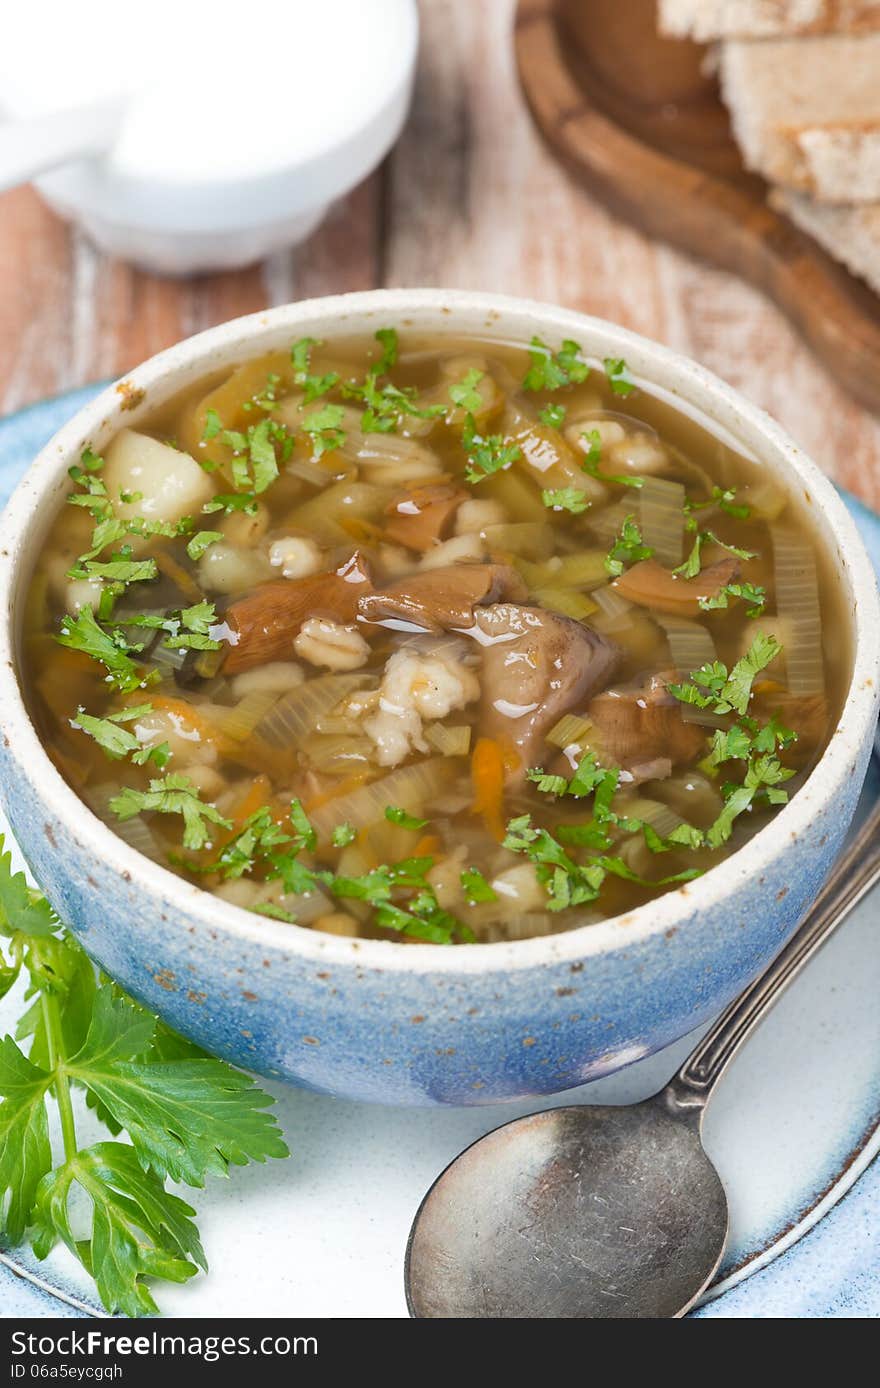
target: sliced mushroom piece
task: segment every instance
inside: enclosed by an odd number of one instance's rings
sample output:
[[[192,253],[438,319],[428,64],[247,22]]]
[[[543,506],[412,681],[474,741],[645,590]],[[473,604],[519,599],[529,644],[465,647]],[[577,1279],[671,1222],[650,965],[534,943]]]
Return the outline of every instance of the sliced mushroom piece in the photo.
[[[373,589],[369,569],[360,552],[356,553],[336,571],[305,576],[298,580],[274,580],[260,585],[249,594],[231,604],[224,615],[230,644],[224,663],[224,673],[235,674],[275,660],[292,658],[293,643],[303,624],[309,617],[326,617],[343,624],[354,622],[362,596]]]
[[[504,603],[477,609],[474,613],[474,626],[468,633],[483,646],[481,734],[495,739],[515,755],[514,768],[508,773],[508,781],[520,780],[528,767],[543,763],[545,735],[569,709],[582,704],[608,683],[620,658],[617,648],[583,623],[537,608]]]
[[[527,595],[521,578],[513,568],[500,564],[460,564],[410,574],[378,592],[367,592],[359,602],[358,611],[362,620],[404,630],[439,631],[471,628],[474,624],[475,610],[482,604],[494,603],[501,599],[520,599]]]
[[[626,599],[648,609],[679,616],[695,616],[701,614],[700,599],[714,597],[728,584],[736,579],[740,570],[740,561],[733,556],[706,567],[696,576],[690,579],[674,573],[653,559],[644,560],[634,565],[612,583],[612,587]]]
[[[676,764],[689,761],[699,754],[705,744],[706,728],[682,720],[682,704],[667,690],[667,681],[672,675],[655,675],[644,685],[634,685],[606,690],[593,699],[586,710],[586,716],[593,724],[598,736],[600,755],[605,762],[630,770],[662,758]]]
[[[385,525],[385,534],[390,541],[420,552],[426,552],[448,536],[458,508],[467,497],[467,493],[450,483],[438,483],[408,489],[389,504],[386,513],[389,517]]]

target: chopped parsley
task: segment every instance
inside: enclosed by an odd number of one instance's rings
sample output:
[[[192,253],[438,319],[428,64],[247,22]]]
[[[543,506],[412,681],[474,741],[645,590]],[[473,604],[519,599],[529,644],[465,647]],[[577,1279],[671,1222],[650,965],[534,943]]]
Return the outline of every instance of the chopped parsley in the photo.
[[[157,567],[155,559],[135,560],[131,558],[131,547],[126,545],[121,551],[105,561],[86,559],[67,572],[68,576],[75,579],[94,578],[111,581],[123,585],[155,579],[157,575]]]
[[[326,394],[336,386],[339,381],[339,373],[331,372],[321,375],[311,374],[311,348],[323,345],[320,341],[306,336],[298,340],[291,349],[291,359],[294,369],[293,378],[295,384],[304,390],[303,402],[307,404]]]
[[[250,492],[242,493],[216,494],[210,501],[203,504],[202,513],[209,514],[222,510],[226,513],[234,513],[239,512],[252,515],[257,513],[258,503],[254,494]]]
[[[606,357],[603,363],[605,374],[613,393],[622,397],[628,397],[636,387],[629,372],[626,361],[621,358]]]
[[[350,823],[344,822],[335,826],[331,835],[331,841],[334,847],[342,848],[347,846],[353,842],[357,836],[357,831]]]
[[[629,515],[623,521],[621,529],[605,559],[605,568],[610,575],[617,577],[623,573],[625,566],[630,565],[653,556],[653,548],[644,544],[641,531],[633,516]]]
[[[278,454],[284,462],[290,457],[293,445],[293,436],[285,425],[270,418],[264,418],[256,424],[248,426],[245,432],[224,430],[220,438],[234,452],[231,467],[233,483],[238,491],[258,495],[264,492],[279,475]]]
[[[341,426],[345,416],[344,406],[327,403],[303,417],[302,429],[311,439],[314,457],[319,460],[325,453],[336,450],[344,444],[346,435]]]
[[[576,515],[584,512],[590,507],[591,503],[580,488],[570,486],[562,489],[544,489],[541,494],[544,506],[557,510],[564,510]]]
[[[228,830],[233,826],[215,807],[202,801],[198,789],[188,777],[180,773],[170,773],[162,778],[151,779],[147,791],[126,787],[110,800],[109,808],[120,820],[125,821],[143,812],[181,815],[184,824],[183,847],[192,851],[203,849],[210,841],[209,825],[215,825]]]
[[[428,821],[409,814],[403,808],[387,806],[384,813],[387,821],[410,830],[421,830],[427,825]]]
[[[767,596],[765,587],[749,583],[732,582],[723,586],[715,596],[700,596],[697,601],[701,609],[707,611],[727,608],[731,599],[739,599],[748,604],[747,614],[751,619],[763,615],[766,605]]]
[[[453,404],[471,413],[478,411],[483,405],[483,399],[476,387],[484,377],[485,373],[477,368],[472,368],[466,372],[461,381],[449,387],[448,393]]]
[[[397,362],[399,353],[398,335],[396,329],[389,327],[378,329],[374,335],[375,340],[379,343],[382,349],[382,354],[374,369],[377,375],[387,374]]]
[[[79,708],[75,719],[71,720],[71,726],[80,730],[92,737],[110,758],[118,760],[129,756],[135,765],[144,765],[150,760],[160,769],[164,768],[171,757],[171,749],[167,742],[151,746],[143,745],[136,735],[123,725],[144,716],[152,711],[150,703],[133,708],[125,708],[104,718],[88,715],[83,708]]]
[[[781,652],[781,646],[774,636],[758,632],[748,652],[728,671],[726,665],[719,661],[708,664],[691,673],[690,678],[682,683],[668,685],[669,692],[682,702],[723,715],[734,711],[742,715],[746,713],[751,696],[754,680]]]
[[[402,417],[433,419],[446,414],[448,408],[443,404],[421,408],[416,403],[417,392],[414,387],[402,388],[389,381],[380,382],[398,361],[398,341],[395,329],[378,329],[375,336],[382,348],[381,358],[371,368],[362,382],[347,381],[342,388],[344,396],[359,400],[364,407],[361,419],[361,431],[366,434],[395,432]]]
[[[193,535],[186,545],[187,554],[191,560],[198,561],[212,545],[223,539],[223,533],[218,531],[202,530]]]
[[[474,417],[469,413],[466,417],[462,438],[462,444],[468,459],[465,469],[465,479],[474,486],[494,473],[507,468],[522,455],[518,444],[506,443],[501,435],[482,436],[478,431]]]
[[[716,544],[735,556],[743,560],[748,560],[756,557],[755,552],[744,549],[728,543],[722,540],[710,530],[697,532],[691,551],[684,562],[672,571],[686,578],[694,578],[701,572],[701,557],[702,549],[705,544]]]
[[[564,422],[567,411],[564,404],[550,402],[539,413],[538,417],[540,422],[546,426],[557,430],[561,428]]]
[[[559,351],[555,354],[537,335],[531,339],[529,352],[530,366],[522,382],[523,388],[530,391],[555,390],[571,384],[583,382],[589,374],[589,366],[580,359],[581,346],[571,339],[564,340]]]
[[[220,435],[224,427],[219,414],[215,408],[209,407],[205,413],[205,419],[202,436],[203,441],[210,441]]]
[[[696,529],[697,523],[692,513],[710,508],[716,508],[738,519],[747,519],[751,513],[751,508],[746,504],[736,502],[736,487],[722,488],[716,485],[712,489],[710,497],[701,501],[685,500],[684,509],[687,514],[686,527],[691,530]]]
[[[117,629],[109,631],[99,625],[90,606],[83,606],[76,617],[66,616],[62,618],[59,634],[54,638],[64,647],[79,651],[104,665],[108,673],[108,682],[122,693],[130,692],[157,679],[156,673],[147,671],[131,657],[142,648],[129,645],[121,631]]]
[[[466,897],[471,904],[477,904],[498,901],[498,896],[481,871],[473,866],[461,871],[460,876],[460,883]]]
[[[581,435],[589,442],[589,448],[581,464],[582,469],[590,475],[603,482],[625,486],[638,489],[644,485],[644,478],[637,476],[608,474],[599,470],[599,465],[601,461],[601,437],[598,430],[593,429]]]

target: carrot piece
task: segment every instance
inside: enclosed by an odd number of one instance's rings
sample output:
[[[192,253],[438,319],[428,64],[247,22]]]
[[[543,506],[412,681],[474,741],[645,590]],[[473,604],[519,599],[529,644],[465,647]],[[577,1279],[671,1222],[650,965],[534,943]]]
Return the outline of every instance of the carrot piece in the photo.
[[[154,711],[166,712],[181,719],[199,733],[206,740],[212,740],[216,738],[216,731],[194,705],[185,700],[165,695],[150,693],[148,697]]]
[[[477,740],[472,757],[472,778],[474,790],[473,812],[482,816],[488,830],[499,841],[503,840],[505,833],[503,810],[504,805],[505,757],[501,744],[492,738],[482,737]]]
[[[412,855],[417,858],[422,857],[434,856],[440,851],[441,845],[440,838],[434,834],[427,834],[422,836],[416,844]]]
[[[265,805],[271,794],[271,787],[268,777],[260,773],[251,783],[248,789],[233,811],[231,817],[236,825],[240,827],[249,817]]]

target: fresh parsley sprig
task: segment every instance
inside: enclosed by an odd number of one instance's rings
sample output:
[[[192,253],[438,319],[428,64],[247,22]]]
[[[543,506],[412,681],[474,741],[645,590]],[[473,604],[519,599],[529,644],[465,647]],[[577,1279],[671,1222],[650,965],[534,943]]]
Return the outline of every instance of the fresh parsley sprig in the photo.
[[[184,1282],[208,1266],[190,1205],[166,1189],[167,1178],[201,1189],[209,1175],[227,1175],[230,1167],[290,1155],[274,1118],[266,1111],[274,1101],[243,1074],[177,1036],[108,981],[98,980],[87,956],[56,918],[45,898],[13,870],[0,838],[0,992],[7,992],[23,972],[27,977],[29,1002],[16,1035],[0,1039],[0,1234],[13,1245],[28,1237],[41,1260],[61,1241],[91,1275],[106,1311],[135,1317],[158,1313],[149,1281]],[[80,1093],[114,1137],[82,1148],[77,1134]],[[60,1132],[57,1141],[49,1125],[48,1099],[57,1104]],[[114,1139],[125,1131],[132,1145]]]

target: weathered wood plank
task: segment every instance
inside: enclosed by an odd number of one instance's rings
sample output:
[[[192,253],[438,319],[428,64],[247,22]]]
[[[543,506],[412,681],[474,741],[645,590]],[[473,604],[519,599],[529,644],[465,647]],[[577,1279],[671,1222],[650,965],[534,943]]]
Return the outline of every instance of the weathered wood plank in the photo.
[[[700,264],[614,219],[555,162],[535,132],[518,87],[510,40],[513,0],[486,0],[478,6],[455,0],[430,0],[422,6],[423,36],[414,115],[391,159],[385,277],[389,284],[479,287],[557,302],[618,321],[699,359],[777,417],[827,472],[880,508],[880,423],[834,385],[775,307],[739,279]]]

